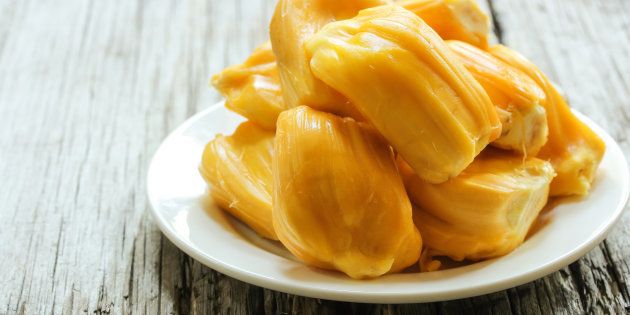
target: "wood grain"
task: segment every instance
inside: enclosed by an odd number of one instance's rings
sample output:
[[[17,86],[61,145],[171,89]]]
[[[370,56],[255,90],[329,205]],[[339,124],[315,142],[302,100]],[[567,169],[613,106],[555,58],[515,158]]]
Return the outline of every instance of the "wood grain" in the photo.
[[[148,214],[144,182],[149,159],[167,133],[191,115],[219,100],[218,94],[207,87],[208,77],[226,66],[243,60],[256,45],[267,39],[267,24],[274,5],[273,0],[156,0],[122,1],[68,0],[58,1],[4,0],[0,2],[0,208],[0,314],[247,314],[252,313],[347,314],[463,314],[630,313],[630,215],[628,211],[608,239],[585,257],[570,266],[541,279],[516,288],[484,296],[441,303],[406,305],[378,305],[345,303],[304,298],[252,286],[217,273],[183,254],[160,233]],[[621,145],[626,155],[630,157],[630,58],[630,2],[622,0],[531,0],[497,0],[484,4],[494,15],[498,39],[517,49],[539,64],[567,93],[572,105],[605,127]]]

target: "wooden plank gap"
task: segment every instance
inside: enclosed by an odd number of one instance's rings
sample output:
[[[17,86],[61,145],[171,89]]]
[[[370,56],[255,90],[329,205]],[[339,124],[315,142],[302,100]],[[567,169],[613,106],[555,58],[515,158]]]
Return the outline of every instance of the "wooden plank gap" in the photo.
[[[568,266],[570,272],[571,278],[576,286],[582,307],[582,312],[584,312],[590,308],[589,301],[586,295],[585,281],[581,273],[580,269],[579,262],[575,262]]]
[[[487,0],[489,10],[490,10],[491,17],[492,21],[493,31],[499,43],[503,43],[503,31],[504,29],[502,23],[501,23],[498,11],[495,9],[494,2],[495,0]]]

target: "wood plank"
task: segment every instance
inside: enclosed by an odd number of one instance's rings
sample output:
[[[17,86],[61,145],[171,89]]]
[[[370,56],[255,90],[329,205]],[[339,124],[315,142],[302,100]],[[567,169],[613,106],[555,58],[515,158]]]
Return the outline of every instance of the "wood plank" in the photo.
[[[0,280],[0,313],[54,314],[95,313],[160,313],[164,310],[190,310],[192,291],[189,285],[201,283],[205,271],[168,243],[163,247],[163,237],[149,217],[144,189],[146,170],[149,159],[166,134],[190,115],[218,100],[218,94],[207,88],[208,74],[243,59],[256,43],[264,41],[265,18],[244,13],[240,2],[196,1],[76,1],[59,2],[5,1],[0,6],[0,130],[0,174],[3,179],[0,201],[2,205],[0,241],[11,246],[0,246],[0,267],[7,276]],[[269,4],[262,1],[248,1],[249,12],[259,12]],[[249,28],[231,28],[239,19],[248,19]],[[229,286],[219,292],[231,292]]]

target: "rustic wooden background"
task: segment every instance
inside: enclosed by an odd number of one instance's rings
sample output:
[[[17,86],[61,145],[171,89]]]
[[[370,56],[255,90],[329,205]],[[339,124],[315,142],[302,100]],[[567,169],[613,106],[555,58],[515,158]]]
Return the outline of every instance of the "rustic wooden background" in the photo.
[[[416,313],[438,314],[479,313],[489,314],[608,313],[630,313],[630,211],[605,242],[577,262],[542,279],[509,290],[475,298],[440,303],[409,305],[376,305],[343,303],[305,298],[254,287],[219,274],[186,256],[164,237],[150,217],[145,192],[145,176],[149,160],[163,138],[187,117],[219,100],[219,95],[208,87],[208,77],[225,66],[242,61],[255,46],[266,39],[268,22],[275,0],[40,0],[0,0],[0,314],[141,314],[278,313],[322,314],[332,313],[381,314]],[[498,39],[529,56],[566,90],[572,104],[607,129],[630,157],[630,0],[496,0],[483,5],[491,9]]]

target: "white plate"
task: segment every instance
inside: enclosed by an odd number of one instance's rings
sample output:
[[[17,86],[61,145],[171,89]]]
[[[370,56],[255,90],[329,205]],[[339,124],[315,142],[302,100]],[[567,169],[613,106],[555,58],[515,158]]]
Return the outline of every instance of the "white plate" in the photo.
[[[365,281],[353,280],[340,273],[318,270],[297,262],[280,244],[261,239],[247,228],[216,207],[206,195],[207,186],[198,173],[198,167],[203,148],[217,133],[230,134],[243,119],[227,110],[220,103],[192,117],[171,134],[163,143],[153,158],[148,175],[148,194],[155,219],[165,235],[182,250],[205,265],[227,275],[252,284],[279,291],[316,298],[357,302],[384,303],[403,303],[439,301],[480,295],[506,289],[540,278],[573,262],[600,243],[620,216],[628,197],[628,167],[622,152],[615,142],[605,131],[583,115],[578,115],[606,141],[607,150],[590,195],[582,199],[564,200],[545,215],[546,224],[521,246],[507,256],[454,269],[430,273],[412,273],[388,275],[377,279]]]

